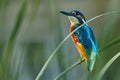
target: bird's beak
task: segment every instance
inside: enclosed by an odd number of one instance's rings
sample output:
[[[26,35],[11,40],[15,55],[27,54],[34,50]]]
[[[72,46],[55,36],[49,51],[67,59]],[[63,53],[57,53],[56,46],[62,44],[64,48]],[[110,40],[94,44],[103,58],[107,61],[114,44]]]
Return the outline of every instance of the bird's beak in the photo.
[[[61,11],[59,12],[65,15],[70,16],[70,13],[69,12]]]

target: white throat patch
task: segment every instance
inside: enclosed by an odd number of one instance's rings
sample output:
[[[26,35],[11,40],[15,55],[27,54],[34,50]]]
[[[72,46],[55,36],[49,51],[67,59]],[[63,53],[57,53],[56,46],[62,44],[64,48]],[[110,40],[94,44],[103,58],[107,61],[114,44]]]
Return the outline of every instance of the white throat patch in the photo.
[[[70,20],[71,24],[79,24],[79,22],[76,18],[72,16],[68,16],[69,20]]]

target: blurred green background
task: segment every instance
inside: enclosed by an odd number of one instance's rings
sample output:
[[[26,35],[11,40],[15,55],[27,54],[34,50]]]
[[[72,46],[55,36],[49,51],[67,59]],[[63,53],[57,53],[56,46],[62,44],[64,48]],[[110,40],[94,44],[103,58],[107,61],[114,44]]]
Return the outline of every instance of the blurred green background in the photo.
[[[69,29],[70,23],[67,17],[58,12],[62,10],[69,11],[76,9],[80,11],[85,15],[87,20],[88,20],[100,14],[107,12],[116,11],[120,11],[120,0],[65,0],[27,0],[25,4],[23,6],[24,0],[0,0],[0,61],[0,80],[34,80],[37,75],[44,64],[48,58],[54,50],[59,44],[69,33]],[[93,30],[95,34],[98,47],[99,48],[100,48],[104,46],[120,35],[120,13],[116,14],[113,14],[98,18],[91,22],[87,24],[90,25]],[[41,79],[42,80],[53,80],[57,75],[63,71],[68,67],[76,62],[79,58],[79,54],[77,51],[70,38],[69,38],[59,50],[56,55],[50,63],[47,68]],[[101,69],[114,55],[120,51],[120,44],[117,44],[99,53],[93,72],[92,72],[90,76],[89,73],[85,64],[86,63],[83,63],[75,68],[71,71],[66,74],[61,80],[89,80],[93,80],[93,78]],[[102,80],[120,80],[120,58],[119,58],[112,64],[103,77]],[[22,6],[24,8],[23,9],[19,15]],[[6,45],[10,47],[6,50]],[[18,16],[21,15],[23,16]],[[18,19],[21,18],[23,19]],[[17,27],[16,29],[14,28]],[[16,32],[13,31],[15,30]],[[12,37],[10,36],[13,35]],[[9,43],[10,40],[10,45]]]

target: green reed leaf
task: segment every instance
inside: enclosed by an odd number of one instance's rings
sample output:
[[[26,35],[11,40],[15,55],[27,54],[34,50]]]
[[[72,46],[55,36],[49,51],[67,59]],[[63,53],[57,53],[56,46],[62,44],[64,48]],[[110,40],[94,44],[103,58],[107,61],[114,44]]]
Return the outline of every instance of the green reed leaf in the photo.
[[[118,43],[120,43],[120,36],[114,39],[109,43],[103,47],[99,49],[99,53],[100,52],[109,47]]]
[[[98,74],[96,78],[94,79],[96,80],[100,80],[104,74],[114,61],[120,56],[120,52],[118,53],[108,61]]]
[[[74,68],[78,65],[85,61],[86,60],[82,60],[80,61],[79,59],[78,61],[69,67],[64,71],[55,78],[54,80],[59,80],[61,77]]]
[[[9,78],[7,77],[9,73],[8,69],[7,68],[9,64],[8,63],[11,53],[12,49],[13,49],[16,38],[20,29],[20,27],[23,21],[26,10],[26,4],[27,6],[26,1],[27,0],[25,0],[22,5],[18,13],[15,24],[14,25],[13,30],[11,32],[7,42],[6,43],[3,53],[2,59],[0,63],[0,69],[1,73],[0,76],[0,80],[2,77],[2,80],[5,79],[5,80]]]
[[[5,61],[6,62],[10,54],[14,44],[17,36],[20,29],[21,23],[22,25],[23,19],[26,11],[26,7],[27,3],[26,5],[26,0],[25,0],[21,7],[19,12],[18,13],[15,24],[12,31],[11,32],[10,36],[6,45],[5,44],[5,49],[4,49],[2,61],[4,62]]]

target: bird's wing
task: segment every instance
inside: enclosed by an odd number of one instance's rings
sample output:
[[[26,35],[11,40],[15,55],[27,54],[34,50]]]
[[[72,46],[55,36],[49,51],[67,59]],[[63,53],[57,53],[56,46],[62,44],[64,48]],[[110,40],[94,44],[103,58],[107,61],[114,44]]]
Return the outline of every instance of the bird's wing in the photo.
[[[75,34],[78,40],[78,42],[82,44],[86,50],[88,55],[91,55],[91,52],[94,51],[95,53],[96,49],[96,43],[95,38],[93,32],[89,26],[85,25],[83,26],[77,30],[74,34]],[[77,27],[76,26],[76,28],[77,28]]]

